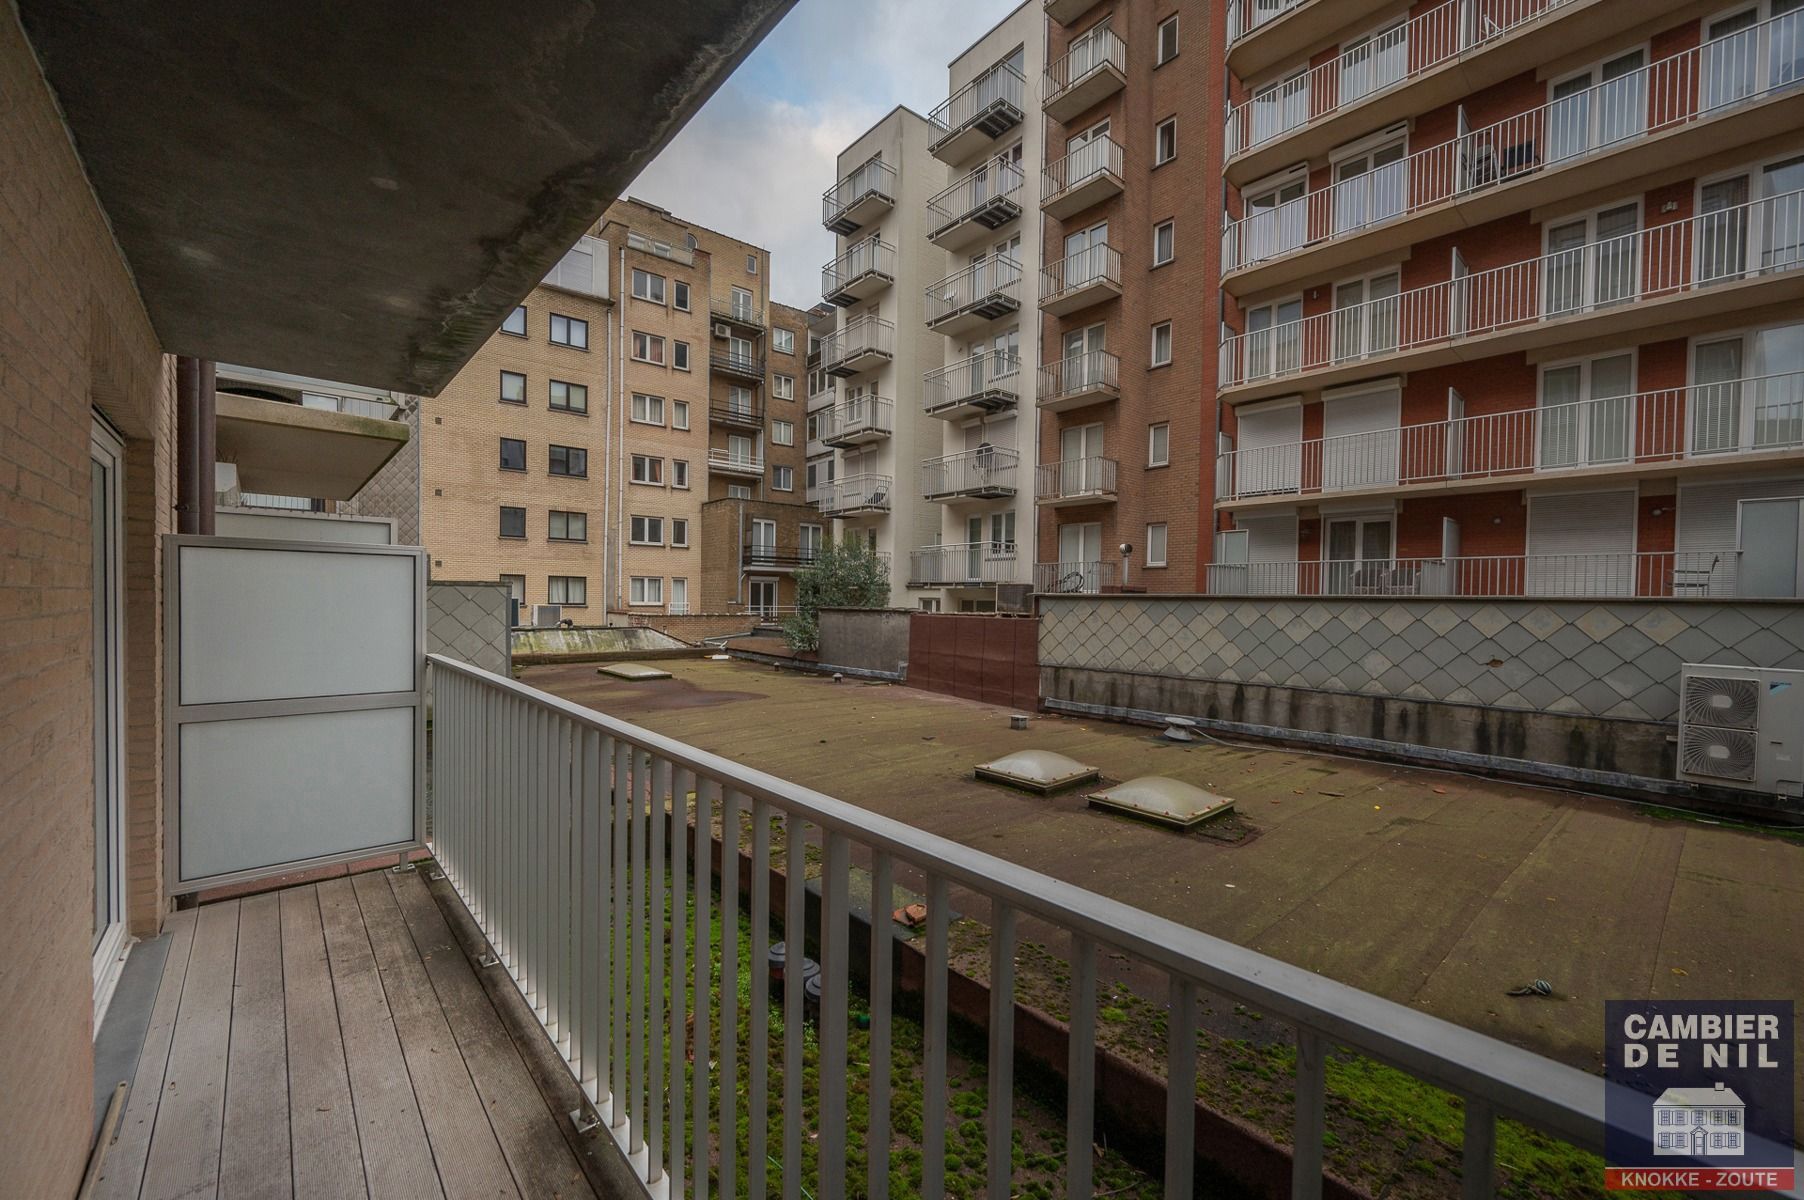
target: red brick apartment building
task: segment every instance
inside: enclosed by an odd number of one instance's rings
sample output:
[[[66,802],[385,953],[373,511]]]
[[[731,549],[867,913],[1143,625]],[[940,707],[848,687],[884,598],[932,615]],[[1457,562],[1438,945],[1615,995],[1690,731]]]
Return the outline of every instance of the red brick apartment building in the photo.
[[[1700,4],[1669,0],[1442,0],[1411,5],[1355,0],[1239,0],[1228,8],[1227,218],[1222,235],[1224,319],[1219,367],[1218,521],[1209,592],[1266,594],[1779,597],[1800,595],[1804,425],[1804,6],[1793,0]]]

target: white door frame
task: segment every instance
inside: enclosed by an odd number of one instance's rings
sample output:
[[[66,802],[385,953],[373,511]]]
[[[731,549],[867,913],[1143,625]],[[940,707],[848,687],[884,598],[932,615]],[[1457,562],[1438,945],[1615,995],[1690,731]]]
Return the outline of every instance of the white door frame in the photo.
[[[90,461],[106,473],[107,493],[103,500],[105,556],[110,567],[101,600],[108,615],[107,629],[95,638],[104,637],[105,664],[95,663],[95,671],[106,670],[106,684],[97,683],[96,700],[107,708],[106,728],[95,727],[96,770],[105,772],[107,779],[95,781],[97,788],[106,787],[111,812],[108,891],[112,919],[95,940],[92,956],[94,1032],[97,1037],[129,946],[125,876],[124,725],[123,686],[124,647],[123,530],[123,443],[98,417],[91,422]],[[103,885],[96,877],[96,891]]]

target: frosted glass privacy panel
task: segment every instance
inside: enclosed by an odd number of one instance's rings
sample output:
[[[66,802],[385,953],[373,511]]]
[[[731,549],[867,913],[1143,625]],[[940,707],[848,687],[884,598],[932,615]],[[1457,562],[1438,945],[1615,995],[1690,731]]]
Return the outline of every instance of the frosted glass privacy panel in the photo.
[[[180,732],[180,876],[184,881],[414,841],[414,710],[409,707],[184,724]]]
[[[185,705],[414,691],[418,652],[416,628],[422,598],[417,595],[417,559],[412,553],[349,553],[307,549],[275,550],[187,545],[180,548],[180,703]]]
[[[295,513],[221,511],[216,514],[216,533],[219,537],[386,545],[393,543],[392,521]]]

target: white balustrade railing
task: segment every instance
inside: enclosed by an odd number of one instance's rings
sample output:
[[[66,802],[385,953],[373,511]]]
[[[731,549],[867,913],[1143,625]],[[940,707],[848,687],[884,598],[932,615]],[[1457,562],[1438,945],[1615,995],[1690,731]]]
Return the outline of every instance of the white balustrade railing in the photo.
[[[828,443],[861,435],[889,435],[894,430],[894,401],[874,394],[866,394],[850,398],[821,413],[821,440]]]
[[[1097,594],[1115,587],[1118,574],[1118,564],[1110,560],[1071,560],[1034,564],[1034,590],[1038,593],[1065,594]]]
[[[1492,597],[1532,596],[1579,599],[1618,597],[1675,598],[1746,598],[1739,587],[1739,552],[1727,550],[1718,552],[1637,552],[1283,561],[1210,564],[1207,574],[1208,592],[1219,595]]]
[[[1041,273],[1040,299],[1042,303],[1060,296],[1099,284],[1111,284],[1119,288],[1121,281],[1121,256],[1119,250],[1107,244],[1096,244],[1074,252],[1043,267]]]
[[[822,340],[822,367],[828,371],[873,354],[891,358],[894,353],[894,326],[892,322],[867,315],[852,319],[841,328]]]
[[[923,408],[930,414],[974,399],[1000,396],[1018,403],[1022,364],[1018,354],[991,351],[981,353],[923,374]]]
[[[707,451],[707,463],[712,468],[747,473],[762,473],[765,459],[761,455],[735,452],[725,448],[715,447]]]
[[[1002,199],[1019,200],[1025,177],[1022,167],[1006,157],[997,156],[986,161],[927,201],[927,226],[930,231],[937,231],[965,219]]]
[[[958,585],[971,584],[990,585],[1014,581],[1017,558],[1016,543],[980,541],[926,547],[911,551],[909,582],[916,585]]]
[[[1102,389],[1119,389],[1119,359],[1113,354],[1099,350],[1079,353],[1040,366],[1037,399],[1040,404],[1054,404],[1069,397],[1082,395]]]
[[[990,254],[949,276],[925,288],[926,318],[929,324],[950,316],[987,305],[1018,306],[1022,272],[1019,262],[999,254]]]
[[[823,224],[829,227],[836,225],[857,202],[872,194],[884,197],[892,202],[897,192],[897,169],[875,156],[859,166],[823,194]]]
[[[1115,495],[1117,488],[1117,461],[1107,457],[1090,456],[1037,464],[1036,469],[1036,499],[1043,501],[1056,501],[1095,498]]]
[[[929,118],[941,140],[972,125],[998,106],[1012,107],[1018,114],[1022,112],[1026,88],[1024,78],[1016,68],[1007,62],[999,62],[984,71],[935,108]]]
[[[893,476],[865,472],[842,477],[821,485],[821,496],[818,502],[822,512],[832,514],[854,513],[868,511],[886,511],[892,506]]]
[[[1227,39],[1230,47],[1277,17],[1311,0],[1230,0],[1226,10],[1227,22]]]
[[[1126,45],[1107,25],[1100,25],[1071,41],[1063,54],[1047,64],[1041,103],[1049,103],[1097,71],[1110,67],[1126,74]]]
[[[932,498],[974,494],[997,495],[1012,493],[1016,488],[1020,456],[1018,450],[1002,447],[984,446],[979,448],[926,460],[921,465],[921,489],[923,496]]]
[[[1539,257],[1229,336],[1222,344],[1220,385],[1232,387],[1394,356],[1471,337],[1596,312],[1792,270],[1804,266],[1804,189],[1562,249]]]
[[[893,280],[897,270],[897,252],[895,246],[872,237],[852,245],[840,256],[822,268],[822,296],[831,296],[846,285],[867,275],[875,274]]]
[[[1050,200],[1100,175],[1111,174],[1120,177],[1123,171],[1123,150],[1119,143],[1106,136],[1094,137],[1062,158],[1055,159],[1044,168],[1042,175],[1042,201]]]

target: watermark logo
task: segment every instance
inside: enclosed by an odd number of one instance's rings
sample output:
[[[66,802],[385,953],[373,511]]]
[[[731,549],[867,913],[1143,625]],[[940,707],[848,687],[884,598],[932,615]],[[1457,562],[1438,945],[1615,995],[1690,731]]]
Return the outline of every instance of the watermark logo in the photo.
[[[1610,1001],[1606,1003],[1606,1138],[1607,1186],[1612,1189],[1670,1189],[1694,1191],[1758,1191],[1793,1188],[1793,1004],[1789,1001]]]

